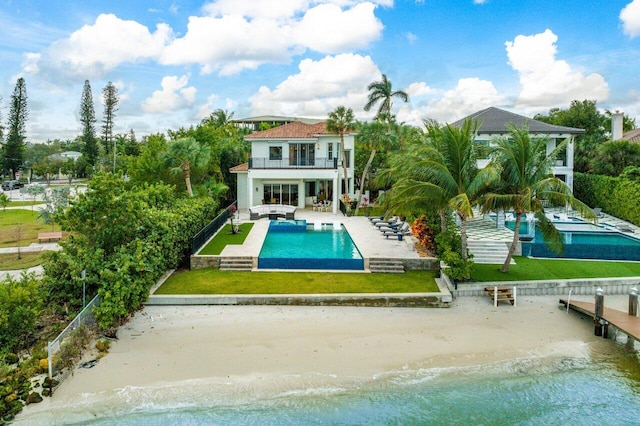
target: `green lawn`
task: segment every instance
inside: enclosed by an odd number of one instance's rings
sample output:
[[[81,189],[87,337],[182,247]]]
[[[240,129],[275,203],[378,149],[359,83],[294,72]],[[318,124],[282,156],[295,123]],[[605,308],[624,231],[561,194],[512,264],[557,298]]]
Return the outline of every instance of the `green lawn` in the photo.
[[[0,254],[0,271],[24,269],[39,265],[43,262],[45,253],[43,252],[32,252],[26,253],[22,252],[18,260],[18,253]]]
[[[43,204],[43,202],[38,200],[25,200],[23,201],[11,201],[8,206],[9,207],[34,206],[33,205]]]
[[[33,242],[37,242],[37,234],[41,232],[49,232],[53,230],[51,225],[44,224],[41,220],[36,220],[38,212],[24,209],[16,209],[14,210],[0,210],[0,247],[26,246]],[[57,225],[55,230],[60,230]]]
[[[231,228],[230,224],[226,224],[222,228],[210,242],[201,250],[199,254],[204,255],[219,255],[228,244],[243,244],[248,234],[253,227],[253,223],[244,223],[239,226],[240,232],[237,234],[231,234]]]
[[[204,269],[174,273],[154,294],[315,294],[338,293],[396,293],[435,292],[439,291],[435,281],[436,271],[410,271],[403,274],[328,273],[324,272],[245,272],[223,271],[213,268]]]
[[[584,260],[550,259],[535,259],[524,257],[514,257],[516,264],[510,265],[509,272],[505,273],[500,272],[501,265],[477,264],[473,265],[472,278],[476,282],[509,281],[543,280],[558,279],[597,278],[640,276],[640,262],[620,262]]]

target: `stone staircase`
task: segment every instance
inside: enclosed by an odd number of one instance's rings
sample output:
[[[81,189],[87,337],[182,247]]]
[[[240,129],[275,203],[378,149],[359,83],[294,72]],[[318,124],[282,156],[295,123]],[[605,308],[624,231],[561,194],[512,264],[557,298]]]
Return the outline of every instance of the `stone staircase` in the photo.
[[[219,269],[226,271],[251,271],[253,268],[253,258],[249,256],[238,256],[234,257],[221,257],[220,261],[220,265]]]
[[[474,255],[473,260],[476,263],[491,264],[503,264],[508,254],[508,247],[509,243],[503,241],[469,240],[468,245],[469,252]],[[515,263],[512,258],[511,263]]]
[[[403,263],[401,259],[377,258],[370,258],[369,261],[369,268],[372,273],[404,273],[405,271]]]

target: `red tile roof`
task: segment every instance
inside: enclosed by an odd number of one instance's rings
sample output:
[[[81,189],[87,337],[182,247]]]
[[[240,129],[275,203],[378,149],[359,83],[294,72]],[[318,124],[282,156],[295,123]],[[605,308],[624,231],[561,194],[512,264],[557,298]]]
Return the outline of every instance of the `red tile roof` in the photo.
[[[635,129],[624,133],[623,138],[621,139],[626,140],[634,142],[640,142],[640,129]]]
[[[326,122],[322,122],[315,124],[308,124],[297,121],[291,123],[276,127],[266,130],[253,133],[245,136],[245,139],[277,139],[312,138],[320,134],[330,134],[326,129]]]
[[[241,172],[248,171],[249,167],[248,168],[248,163],[244,163],[233,167],[228,170],[231,172]]]

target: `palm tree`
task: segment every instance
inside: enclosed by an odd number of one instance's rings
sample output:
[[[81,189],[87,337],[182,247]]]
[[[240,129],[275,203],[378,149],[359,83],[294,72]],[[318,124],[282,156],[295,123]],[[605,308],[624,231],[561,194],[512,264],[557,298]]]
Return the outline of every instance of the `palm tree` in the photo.
[[[381,81],[374,81],[368,85],[369,95],[368,100],[364,107],[364,111],[369,111],[376,103],[380,102],[377,115],[381,117],[388,122],[391,115],[391,111],[393,103],[391,99],[395,97],[405,102],[409,102],[409,97],[407,93],[403,91],[393,91],[392,84],[384,73]]]
[[[233,118],[235,112],[228,112],[227,110],[217,109],[207,117],[202,120],[201,124],[206,125],[211,125],[216,128],[223,127],[229,124]]]
[[[399,178],[393,188],[393,198],[398,202],[404,199],[408,204],[427,203],[436,207],[441,214],[442,226],[445,227],[444,214],[447,208],[454,210],[460,221],[460,228],[463,260],[467,261],[467,240],[466,229],[467,219],[473,216],[473,207],[483,193],[499,177],[495,167],[489,166],[478,170],[474,150],[474,141],[478,123],[467,119],[461,127],[441,126],[434,122],[428,123],[427,130],[428,140],[426,144],[412,148],[410,157],[405,154],[405,159],[396,170]]]
[[[193,193],[191,183],[191,174],[192,168],[198,168],[204,166],[209,160],[210,148],[206,145],[200,145],[193,137],[185,137],[170,142],[167,150],[164,155],[164,160],[170,167],[170,172],[176,174],[183,173],[188,194],[192,197]]]
[[[348,186],[347,163],[346,154],[344,144],[344,135],[348,132],[356,129],[356,124],[353,112],[351,108],[347,108],[343,106],[338,106],[335,110],[329,113],[329,117],[326,123],[326,128],[328,132],[340,134],[340,142],[342,159],[342,163],[344,182],[344,186],[345,194],[348,194]]]
[[[380,121],[374,121],[374,122],[362,125],[359,134],[359,138],[362,142],[370,147],[371,152],[367,162],[363,170],[360,182],[360,189],[356,205],[355,215],[358,216],[360,203],[364,192],[366,177],[378,149],[391,147],[396,145],[397,139],[395,132],[392,132],[389,125]]]
[[[544,206],[546,202],[553,206],[565,206],[569,205],[578,210],[583,217],[595,220],[596,216],[590,208],[575,198],[566,184],[552,174],[552,165],[559,151],[563,150],[565,143],[560,144],[551,152],[546,152],[547,138],[532,138],[527,128],[517,128],[509,125],[509,138],[499,138],[493,154],[492,162],[497,167],[501,167],[501,179],[496,191],[485,195],[482,202],[483,214],[490,211],[513,210],[515,217],[514,233],[507,257],[501,269],[502,272],[508,272],[510,263],[518,243],[520,222],[523,214],[533,212],[545,241],[549,241],[551,248],[557,251],[562,251],[562,236],[545,215]]]

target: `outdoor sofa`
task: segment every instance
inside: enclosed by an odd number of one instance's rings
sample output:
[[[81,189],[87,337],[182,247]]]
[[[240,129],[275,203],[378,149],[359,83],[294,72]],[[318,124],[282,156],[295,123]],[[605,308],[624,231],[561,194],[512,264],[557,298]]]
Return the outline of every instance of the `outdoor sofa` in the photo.
[[[250,216],[250,220],[257,220],[261,218],[267,217],[270,219],[274,220],[278,218],[283,218],[293,220],[295,219],[296,206],[277,204],[266,204],[262,205],[253,206],[249,208]]]

